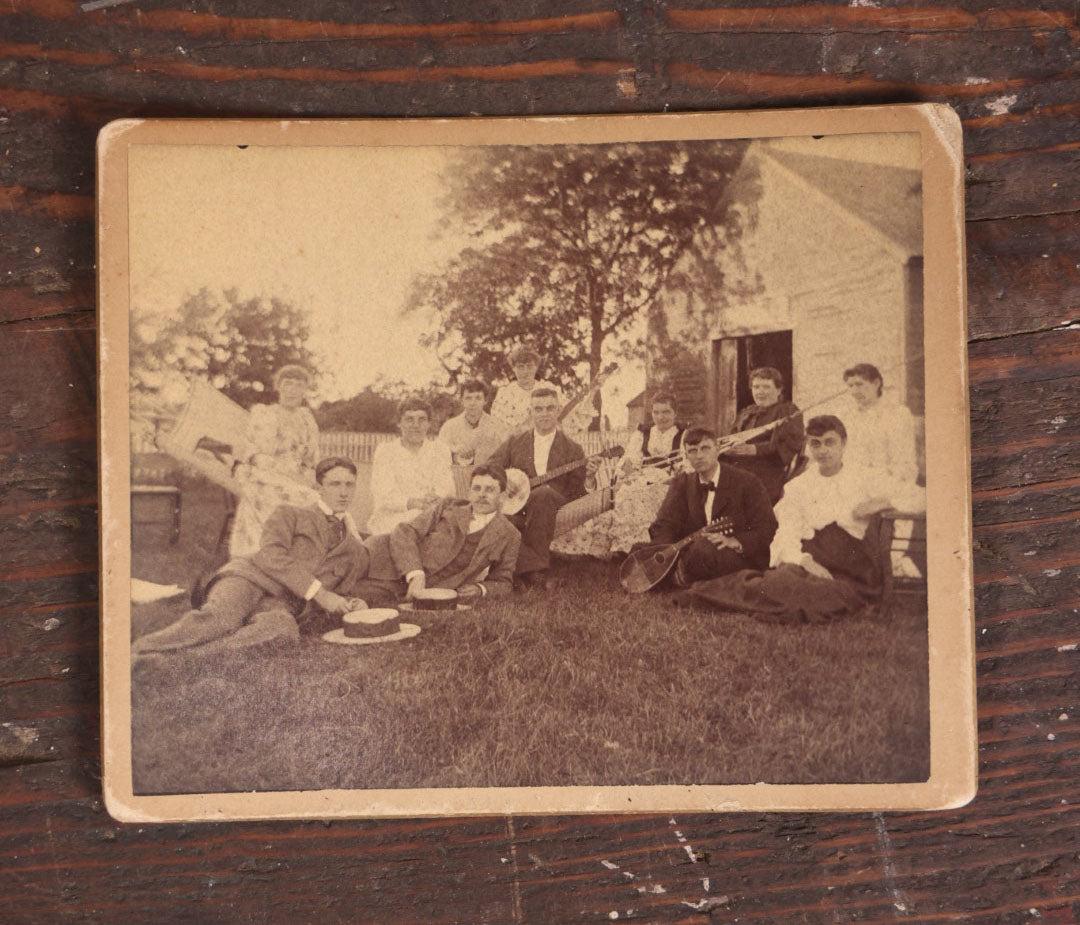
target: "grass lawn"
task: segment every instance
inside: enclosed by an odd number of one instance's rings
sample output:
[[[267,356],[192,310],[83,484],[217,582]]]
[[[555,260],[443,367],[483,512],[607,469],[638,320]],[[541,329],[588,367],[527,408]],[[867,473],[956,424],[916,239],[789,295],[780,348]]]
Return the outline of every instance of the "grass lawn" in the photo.
[[[559,565],[566,586],[554,593],[523,592],[506,601],[485,601],[469,612],[407,616],[423,627],[420,636],[399,643],[360,647],[332,646],[313,636],[293,645],[203,657],[180,655],[139,665],[133,679],[133,766],[136,793],[355,788],[778,782],[894,782],[926,779],[930,769],[926,613],[898,613],[890,619],[795,627],[761,623],[749,616],[671,607],[667,595],[631,597],[620,591],[614,565],[586,561]],[[212,490],[185,490],[183,535],[178,546],[167,546],[165,529],[140,528],[132,558],[135,577],[189,586],[194,575],[221,562],[210,549],[220,530],[221,502]],[[136,637],[175,619],[187,605],[180,600],[137,607],[132,615]]]

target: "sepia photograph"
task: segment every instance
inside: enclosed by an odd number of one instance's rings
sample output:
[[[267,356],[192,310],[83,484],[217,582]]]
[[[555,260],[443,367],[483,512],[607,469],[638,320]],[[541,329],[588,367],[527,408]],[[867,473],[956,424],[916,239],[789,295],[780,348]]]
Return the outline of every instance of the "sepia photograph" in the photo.
[[[943,284],[962,272],[959,199],[927,199],[932,167],[940,190],[952,183],[926,107],[892,107],[869,116],[738,122],[688,116],[557,120],[464,120],[460,131],[419,123],[288,132],[289,123],[121,123],[100,141],[103,175],[102,391],[103,511],[106,767],[121,806],[159,818],[254,816],[633,809],[877,805],[955,803],[973,778],[970,600],[962,287]],[[183,803],[189,796],[274,794],[268,803]],[[789,785],[882,785],[864,798],[854,789],[794,791]],[[747,802],[735,788],[768,786]]]

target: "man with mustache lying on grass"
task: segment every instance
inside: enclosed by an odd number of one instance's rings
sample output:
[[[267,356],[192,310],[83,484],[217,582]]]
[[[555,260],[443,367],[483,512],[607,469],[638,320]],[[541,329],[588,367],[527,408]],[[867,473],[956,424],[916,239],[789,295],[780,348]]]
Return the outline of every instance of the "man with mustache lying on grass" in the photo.
[[[400,523],[390,533],[369,537],[364,544],[368,557],[366,565],[350,583],[348,593],[374,605],[393,604],[426,588],[454,588],[462,601],[489,596],[508,596],[511,592],[522,537],[501,510],[506,484],[505,471],[497,466],[484,464],[475,467],[471,475],[467,501],[447,497],[424,509],[411,520]]]
[[[266,524],[260,549],[250,557],[236,557],[219,570],[206,589],[205,601],[169,626],[136,640],[132,648],[136,659],[185,651],[203,654],[298,638],[301,632],[321,632],[335,624],[339,615],[375,603],[393,603],[426,587],[456,588],[462,600],[510,594],[521,536],[500,511],[506,474],[496,467],[478,465],[472,474],[468,500],[444,499],[421,511],[413,520],[398,525],[392,533],[373,536],[361,543],[347,510],[356,487],[356,467],[350,460],[332,457],[321,461],[316,468],[321,500],[307,509],[285,505],[276,509]]]

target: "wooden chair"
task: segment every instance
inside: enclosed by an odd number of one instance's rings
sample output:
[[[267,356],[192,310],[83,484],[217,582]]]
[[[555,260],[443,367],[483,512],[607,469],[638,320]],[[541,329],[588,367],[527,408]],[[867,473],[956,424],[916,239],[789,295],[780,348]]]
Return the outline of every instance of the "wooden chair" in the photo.
[[[879,555],[882,566],[882,610],[886,613],[890,612],[897,602],[898,596],[925,600],[927,592],[926,577],[927,559],[926,514],[895,511],[884,511],[880,516],[880,530],[877,538]],[[893,553],[900,553],[912,560],[921,572],[921,576],[917,577],[896,574],[893,565]],[[896,527],[901,523],[911,524],[910,531],[904,530],[905,536],[898,536]]]

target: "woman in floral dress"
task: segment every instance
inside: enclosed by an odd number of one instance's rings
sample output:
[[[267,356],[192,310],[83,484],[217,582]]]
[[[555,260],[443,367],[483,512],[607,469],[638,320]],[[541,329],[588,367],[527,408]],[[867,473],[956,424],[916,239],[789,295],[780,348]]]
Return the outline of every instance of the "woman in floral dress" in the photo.
[[[231,556],[249,555],[260,548],[263,525],[275,508],[282,504],[309,505],[317,499],[314,470],[318,452],[319,430],[312,413],[303,403],[311,387],[310,375],[302,366],[288,365],[279,370],[273,379],[279,402],[254,406],[250,409],[248,429],[236,455],[241,465],[236,472],[241,488],[229,549]]]
[[[660,393],[653,398],[650,409],[653,422],[651,426],[642,428],[640,433],[627,448],[619,477],[610,479],[615,485],[606,491],[614,493],[608,510],[569,533],[559,536],[552,545],[553,551],[566,555],[587,555],[603,559],[628,553],[635,544],[649,541],[648,529],[661,505],[671,477],[684,466],[680,448],[683,429],[676,424],[676,398],[670,394]]]

